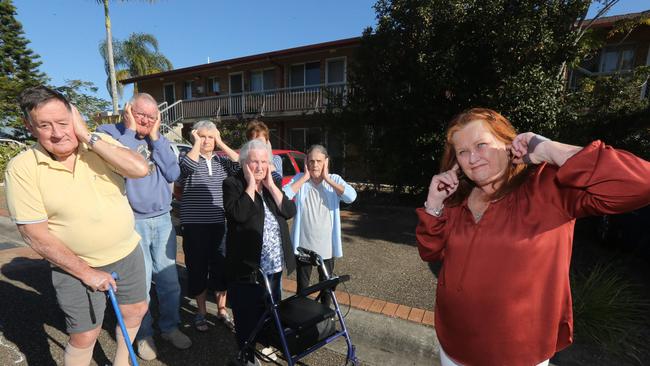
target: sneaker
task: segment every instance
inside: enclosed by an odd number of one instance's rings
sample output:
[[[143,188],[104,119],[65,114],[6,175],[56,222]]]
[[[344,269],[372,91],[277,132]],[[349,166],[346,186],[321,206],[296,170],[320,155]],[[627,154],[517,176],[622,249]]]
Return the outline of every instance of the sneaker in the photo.
[[[192,343],[188,336],[181,332],[178,328],[175,328],[169,332],[165,332],[161,334],[162,338],[170,342],[175,347],[178,349],[186,349],[190,347]]]
[[[153,338],[150,336],[142,339],[136,340],[138,356],[143,360],[148,361],[156,359],[157,355],[157,349],[154,342]]]
[[[269,346],[270,347],[266,347],[261,350],[261,353],[264,357],[273,361],[277,361],[278,358],[276,354],[277,350],[273,347]]]

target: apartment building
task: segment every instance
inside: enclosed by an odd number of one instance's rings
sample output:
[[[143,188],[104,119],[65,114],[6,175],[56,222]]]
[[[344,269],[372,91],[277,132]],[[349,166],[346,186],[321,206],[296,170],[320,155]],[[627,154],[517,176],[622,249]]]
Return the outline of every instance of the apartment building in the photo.
[[[136,84],[139,91],[149,93],[162,103],[163,122],[170,126],[183,126],[183,137],[188,138],[192,123],[208,118],[221,125],[254,118],[262,119],[271,128],[271,142],[274,148],[304,150],[314,143],[327,144],[335,158],[340,156],[342,147],[337,139],[331,137],[331,130],[326,112],[341,107],[348,89],[348,67],[360,42],[360,38],[350,38],[214,62],[123,80],[123,84]]]

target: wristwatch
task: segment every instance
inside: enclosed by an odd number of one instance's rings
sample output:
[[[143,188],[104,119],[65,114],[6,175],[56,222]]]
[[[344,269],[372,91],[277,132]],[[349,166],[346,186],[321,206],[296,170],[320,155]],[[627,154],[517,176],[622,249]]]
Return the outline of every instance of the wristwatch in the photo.
[[[424,202],[425,212],[439,218],[442,214],[444,207],[444,205],[440,205],[442,206],[438,208],[432,208],[428,206],[426,201]]]
[[[92,133],[88,142],[88,144],[91,148],[94,147],[95,143],[100,140],[101,140],[101,136],[99,134],[93,133]]]

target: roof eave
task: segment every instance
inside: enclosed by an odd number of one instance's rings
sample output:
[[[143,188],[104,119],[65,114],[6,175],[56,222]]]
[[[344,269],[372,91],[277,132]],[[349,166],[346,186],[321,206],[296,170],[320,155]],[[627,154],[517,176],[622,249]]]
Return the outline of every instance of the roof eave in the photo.
[[[314,52],[332,48],[352,46],[360,43],[361,37],[355,37],[338,40],[292,48],[236,58],[188,67],[125,79],[118,81],[125,85],[137,82],[187,73],[196,72],[237,64],[259,61],[274,58],[309,52]]]

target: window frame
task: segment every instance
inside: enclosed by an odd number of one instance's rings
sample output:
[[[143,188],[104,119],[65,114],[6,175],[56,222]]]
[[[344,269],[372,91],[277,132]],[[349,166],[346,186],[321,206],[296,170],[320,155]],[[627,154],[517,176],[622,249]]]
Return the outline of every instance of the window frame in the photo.
[[[325,61],[325,84],[328,85],[342,85],[347,83],[347,56],[341,56],[337,57],[327,58]],[[342,60],[343,62],[343,81],[339,82],[330,82],[329,77],[329,63],[333,61],[339,61]]]
[[[206,83],[206,90],[208,93],[217,94],[217,95],[221,93],[221,91],[220,78],[213,76],[215,77],[211,77],[207,78]],[[219,88],[215,90],[215,82],[218,87]]]
[[[194,81],[192,80],[184,80],[183,83],[183,100],[189,100],[193,99],[193,94]],[[189,96],[188,93],[188,84],[189,86]]]
[[[249,91],[252,93],[265,93],[272,90],[276,89],[276,87],[271,88],[267,88],[266,84],[265,86],[265,82],[264,73],[267,71],[273,71],[274,83],[275,81],[275,76],[276,76],[275,72],[276,68],[274,67],[269,67],[265,68],[261,68],[252,70],[249,72],[251,73]],[[252,83],[254,73],[260,73],[261,75],[261,83],[262,89],[260,90],[254,90],[252,89],[253,85],[253,81]]]
[[[176,102],[177,101],[176,97],[175,82],[166,82],[168,83],[163,83],[162,87],[163,91],[163,99],[170,105]],[[171,85],[172,87],[172,98],[170,98],[174,101],[171,103],[169,103],[166,87],[168,86]]]
[[[598,68],[600,74],[612,74],[622,72],[626,72],[630,71],[635,68],[634,62],[636,58],[637,54],[637,44],[633,43],[624,44],[612,46],[606,46],[602,48],[599,65],[599,70]],[[605,67],[606,59],[606,55],[612,52],[617,52],[617,57],[616,66],[614,70],[605,71]],[[628,69],[621,69],[623,58],[623,53],[630,50],[632,51],[631,67]]]
[[[322,64],[321,60],[313,60],[311,61],[307,61],[298,63],[294,63],[289,65],[288,79],[288,84],[291,91],[304,91],[308,88],[316,87],[322,84],[321,77],[322,76],[321,65]],[[319,65],[319,82],[316,84],[307,84],[307,75],[306,70],[307,72],[306,64],[312,64],[317,62]],[[291,84],[293,83],[291,68],[295,66],[299,66],[300,65],[302,66],[303,76],[303,84],[295,86]]]
[[[235,94],[232,92],[232,81],[231,77],[238,74],[241,75],[241,92],[237,93],[236,94],[244,94],[245,90],[244,73],[243,71],[239,71],[237,72],[233,72],[228,74],[228,85],[229,89],[228,90],[228,94],[231,95]]]

